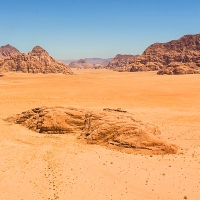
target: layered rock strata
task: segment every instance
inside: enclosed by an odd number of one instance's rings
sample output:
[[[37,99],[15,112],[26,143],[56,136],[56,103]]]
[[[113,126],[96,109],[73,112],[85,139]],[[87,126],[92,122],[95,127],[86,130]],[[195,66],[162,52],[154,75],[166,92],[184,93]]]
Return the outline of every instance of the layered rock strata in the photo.
[[[174,145],[168,144],[159,138],[160,132],[156,126],[149,124],[142,123],[141,121],[135,119],[132,114],[127,112],[120,109],[105,109],[102,111],[86,110],[73,108],[57,107],[41,107],[26,111],[13,117],[6,119],[7,121],[16,123],[24,126],[30,129],[39,133],[50,134],[61,134],[74,133],[79,135],[79,137],[91,144],[99,144],[107,146],[112,146],[124,149],[128,148],[138,152],[146,153],[161,154],[172,154],[176,153],[178,148]]]

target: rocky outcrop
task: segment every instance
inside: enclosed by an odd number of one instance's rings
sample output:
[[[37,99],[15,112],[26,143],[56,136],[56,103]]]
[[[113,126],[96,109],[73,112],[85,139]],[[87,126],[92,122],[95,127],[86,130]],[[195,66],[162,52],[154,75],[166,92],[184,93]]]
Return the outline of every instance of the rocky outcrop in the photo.
[[[22,54],[22,53],[15,55],[11,55],[8,57],[4,59],[2,63],[0,63],[0,72],[8,72],[10,71],[15,72],[34,73],[58,73],[69,74],[73,74],[71,70],[68,65],[65,64],[57,61],[50,56],[44,49],[39,46],[35,46],[32,51],[27,54]]]
[[[79,138],[88,143],[93,144],[99,144],[111,147],[116,147],[122,149],[131,149],[138,152],[144,153],[163,154],[176,153],[178,148],[174,145],[168,144],[159,138],[160,132],[157,127],[150,124],[145,124],[140,121],[135,119],[132,114],[127,112],[120,109],[111,109],[107,108],[102,111],[86,110],[82,109],[59,107],[41,107],[26,111],[13,117],[6,119],[7,121],[16,123],[21,124],[26,127],[30,129],[39,133],[50,134],[61,134],[74,133],[79,135]]]
[[[169,42],[165,43],[157,43],[150,46],[144,51],[143,56],[144,56],[148,57],[150,61],[157,62],[158,62],[165,66],[173,62],[181,62],[185,63],[189,62],[198,63],[200,60],[200,34],[196,34],[198,35],[186,35],[177,40],[173,40]]]
[[[194,63],[190,62],[192,63],[187,62],[189,63],[175,62],[173,62],[171,63],[157,72],[158,75],[162,75],[166,74],[169,75],[173,75],[190,74],[200,74],[200,67],[197,67]]]
[[[127,71],[131,70],[129,68],[130,63],[131,63],[138,57],[140,56],[136,55],[123,55],[120,54],[116,55],[114,59],[110,61],[106,67],[106,68],[116,71]]]
[[[90,62],[89,62],[84,59],[80,59],[80,60],[73,62],[72,62],[68,65],[72,68],[85,69],[93,68],[96,66]]]
[[[195,67],[198,71],[198,67],[200,67],[200,34],[195,34],[197,35],[186,35],[177,40],[173,40],[169,42],[165,43],[157,43],[153,44],[146,49],[143,53],[143,54],[134,58],[124,57],[124,59],[120,60],[117,61],[119,62],[115,62],[116,59],[115,59],[109,63],[107,67],[110,69],[113,69],[119,71],[128,71],[132,72],[139,71],[149,71],[160,70],[164,68],[168,68],[167,66],[173,67],[170,63],[175,63],[179,62],[182,65],[186,65],[188,66],[188,70],[193,70]],[[194,66],[190,69],[189,69],[191,65]],[[161,72],[157,73],[161,75]]]

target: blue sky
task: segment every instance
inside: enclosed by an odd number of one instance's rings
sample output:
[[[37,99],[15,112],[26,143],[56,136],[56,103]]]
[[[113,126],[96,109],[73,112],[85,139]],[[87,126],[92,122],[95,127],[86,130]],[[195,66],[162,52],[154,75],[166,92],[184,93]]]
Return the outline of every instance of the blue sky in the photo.
[[[4,0],[0,0],[0,23],[1,27],[0,34],[0,46],[7,44],[11,44],[17,48],[22,52],[26,53],[30,51],[34,46],[39,45],[48,51],[50,55],[57,59],[77,59],[89,57],[97,57],[108,58],[113,57],[117,54],[140,54],[151,44],[157,42],[166,42],[173,39],[177,39],[186,34],[196,34],[200,33],[200,0]]]

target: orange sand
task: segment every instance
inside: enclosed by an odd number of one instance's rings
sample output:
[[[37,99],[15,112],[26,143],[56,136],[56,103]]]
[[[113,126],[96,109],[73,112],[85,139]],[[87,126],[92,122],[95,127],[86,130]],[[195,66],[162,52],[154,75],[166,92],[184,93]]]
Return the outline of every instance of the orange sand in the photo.
[[[9,73],[0,79],[0,199],[5,200],[53,200],[57,199],[64,200],[108,200],[152,200],[156,199],[165,200],[191,199],[192,200],[200,200],[200,99],[200,75],[159,76],[154,72],[121,73],[105,70],[73,70],[77,75],[71,76],[56,74],[47,75],[36,74]],[[88,145],[80,143],[76,135],[42,135],[29,130],[19,125],[11,124],[2,120],[2,119],[29,109],[44,106],[68,106],[97,109],[108,108],[121,108],[135,114],[137,119],[157,125],[162,132],[161,137],[168,142],[173,143],[179,146],[179,154],[158,156],[128,154],[96,145]]]

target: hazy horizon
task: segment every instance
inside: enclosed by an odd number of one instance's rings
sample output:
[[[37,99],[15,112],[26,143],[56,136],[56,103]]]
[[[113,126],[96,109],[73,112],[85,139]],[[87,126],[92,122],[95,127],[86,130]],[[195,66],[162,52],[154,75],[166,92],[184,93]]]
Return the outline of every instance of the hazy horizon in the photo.
[[[99,1],[85,0],[87,1],[74,0],[50,2],[46,0],[40,1],[37,0],[28,2],[24,0],[17,1],[9,0],[1,4],[0,21],[2,27],[0,41],[0,46],[8,44],[14,46],[22,52],[26,53],[32,50],[34,46],[39,45],[48,51],[51,56],[58,60],[77,60],[81,58],[112,58],[117,54],[140,54],[150,45],[156,42],[167,42],[181,37],[188,34],[196,34],[200,33],[199,25],[199,21],[197,20],[200,16],[199,8],[200,2],[196,0],[187,1],[185,0],[178,0],[172,3],[153,0],[149,4],[147,0],[136,1],[132,0],[114,0],[107,1],[103,0]]]

